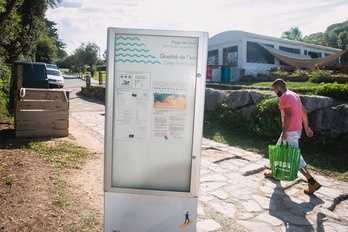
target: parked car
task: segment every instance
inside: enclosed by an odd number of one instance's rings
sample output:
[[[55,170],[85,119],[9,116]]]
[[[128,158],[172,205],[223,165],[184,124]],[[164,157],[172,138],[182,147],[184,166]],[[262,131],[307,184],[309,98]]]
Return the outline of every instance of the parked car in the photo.
[[[47,76],[50,88],[63,88],[64,86],[64,79],[61,72],[59,70],[50,68],[48,68],[46,69],[47,73]]]
[[[57,65],[50,64],[46,64],[47,69],[48,68],[55,69],[59,70],[58,69]]]

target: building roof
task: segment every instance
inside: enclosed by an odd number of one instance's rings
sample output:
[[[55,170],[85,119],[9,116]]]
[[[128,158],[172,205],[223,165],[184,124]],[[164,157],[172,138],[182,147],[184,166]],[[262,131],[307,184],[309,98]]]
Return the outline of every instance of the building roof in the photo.
[[[341,51],[340,49],[328,47],[297,41],[274,37],[257,34],[243,31],[235,30],[230,30],[232,31],[227,31],[217,34],[210,38],[209,39],[208,45],[211,46],[217,46],[231,43],[243,40],[245,38],[250,38],[257,39],[286,44],[293,45],[310,48],[315,49],[325,50],[331,52],[337,52]]]

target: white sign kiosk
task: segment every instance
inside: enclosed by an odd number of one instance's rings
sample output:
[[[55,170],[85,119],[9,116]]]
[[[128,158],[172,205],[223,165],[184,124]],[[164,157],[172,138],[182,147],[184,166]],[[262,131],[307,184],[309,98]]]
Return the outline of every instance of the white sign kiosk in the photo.
[[[192,32],[114,28],[108,28],[107,57],[107,74],[105,128],[105,150],[104,183],[105,225],[104,230],[108,232],[125,232],[196,231],[196,224],[199,187],[199,179],[206,73],[208,34],[204,32]]]

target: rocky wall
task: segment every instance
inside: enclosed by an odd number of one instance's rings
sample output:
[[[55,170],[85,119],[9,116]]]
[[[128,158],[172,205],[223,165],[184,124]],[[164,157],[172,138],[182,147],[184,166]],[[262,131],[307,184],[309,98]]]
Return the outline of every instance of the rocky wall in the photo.
[[[328,136],[332,138],[337,138],[342,136],[348,138],[348,105],[346,104],[334,105],[334,100],[329,97],[317,96],[299,95],[301,99],[302,103],[308,114],[309,121],[309,125],[314,132]],[[223,91],[206,88],[205,95],[205,110],[211,111],[222,104],[226,104],[228,109],[237,110],[245,117],[249,117],[251,113],[257,110],[256,105],[263,99],[267,99],[277,97],[275,94],[267,94],[253,90],[239,90],[233,91],[228,95]]]

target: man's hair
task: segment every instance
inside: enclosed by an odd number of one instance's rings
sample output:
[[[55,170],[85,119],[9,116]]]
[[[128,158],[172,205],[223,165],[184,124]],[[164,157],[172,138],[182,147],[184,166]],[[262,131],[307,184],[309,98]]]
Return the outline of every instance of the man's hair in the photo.
[[[273,82],[272,87],[277,86],[281,87],[283,89],[287,88],[286,87],[286,83],[283,79],[279,78],[277,79]]]

